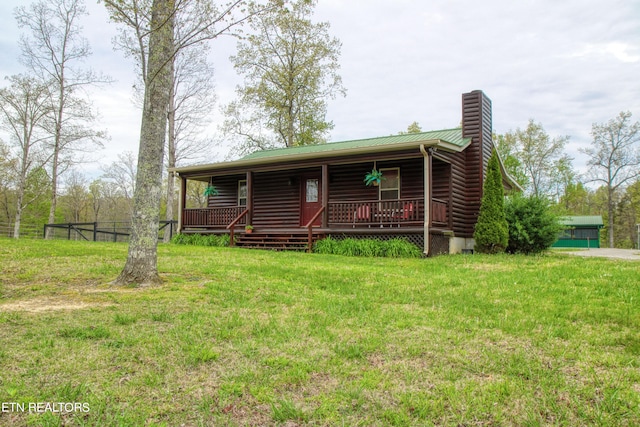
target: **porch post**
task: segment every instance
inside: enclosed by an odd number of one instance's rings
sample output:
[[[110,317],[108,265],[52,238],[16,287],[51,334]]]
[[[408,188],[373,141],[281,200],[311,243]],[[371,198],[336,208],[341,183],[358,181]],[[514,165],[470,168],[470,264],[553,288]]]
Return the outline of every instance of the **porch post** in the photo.
[[[186,205],[186,178],[178,174],[180,181],[180,185],[178,201],[178,220],[177,233],[181,233],[183,224],[183,211]]]
[[[250,171],[246,171],[247,193],[247,201],[246,207],[248,210],[246,224],[252,224],[253,220],[253,173]]]
[[[424,226],[423,230],[424,242],[424,253],[427,257],[430,252],[430,236],[429,229],[431,222],[431,184],[432,154],[433,147],[425,148],[424,143],[419,147],[423,155],[424,163],[423,169],[424,181]]]
[[[322,205],[324,209],[322,215],[321,226],[325,229],[328,225],[328,212],[329,190],[329,182],[328,165],[323,163],[322,168],[322,180],[321,178],[322,186]]]

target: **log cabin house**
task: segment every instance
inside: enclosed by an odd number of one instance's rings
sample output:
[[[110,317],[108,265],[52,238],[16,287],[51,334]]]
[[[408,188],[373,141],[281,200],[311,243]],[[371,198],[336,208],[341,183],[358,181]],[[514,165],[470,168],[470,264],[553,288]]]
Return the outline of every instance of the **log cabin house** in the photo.
[[[344,237],[385,239],[403,237],[421,247],[426,255],[463,252],[473,250],[473,232],[479,211],[486,166],[493,147],[491,102],[481,90],[462,94],[462,124],[460,128],[255,152],[236,161],[175,168],[180,180],[179,233],[229,233],[238,246],[281,249],[310,249],[315,240],[328,236],[339,239]],[[187,180],[204,181],[216,187],[218,194],[209,198],[207,208],[185,209]],[[366,186],[364,176],[373,169],[382,172],[383,178],[378,186]],[[506,191],[518,186],[503,170],[504,183]],[[245,232],[245,225],[254,226],[253,234]]]

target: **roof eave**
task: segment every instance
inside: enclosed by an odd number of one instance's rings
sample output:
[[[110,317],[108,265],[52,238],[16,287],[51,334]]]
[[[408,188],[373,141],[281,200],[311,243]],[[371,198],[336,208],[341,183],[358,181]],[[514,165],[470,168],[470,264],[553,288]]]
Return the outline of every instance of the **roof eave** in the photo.
[[[518,191],[523,192],[524,192],[524,190],[522,186],[516,181],[514,177],[512,177],[506,169],[506,168],[499,152],[496,150],[500,167],[502,174],[505,179],[512,187]]]
[[[220,170],[231,168],[246,168],[281,163],[292,163],[317,159],[327,159],[336,158],[366,153],[381,153],[397,151],[414,148],[418,148],[422,145],[436,147],[444,151],[455,152],[460,152],[468,147],[471,141],[465,141],[463,145],[458,145],[439,139],[433,139],[429,140],[415,141],[400,143],[388,144],[377,146],[366,146],[344,149],[340,149],[328,151],[296,154],[291,154],[253,159],[245,159],[207,164],[182,167],[170,168],[169,171],[181,174],[197,173],[205,171]]]

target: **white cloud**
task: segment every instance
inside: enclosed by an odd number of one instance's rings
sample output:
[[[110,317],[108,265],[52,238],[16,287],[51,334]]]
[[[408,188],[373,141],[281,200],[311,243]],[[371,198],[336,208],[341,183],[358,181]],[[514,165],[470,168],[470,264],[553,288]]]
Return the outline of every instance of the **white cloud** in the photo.
[[[630,44],[622,42],[609,42],[611,43],[593,44],[587,44],[582,47],[582,49],[570,56],[578,58],[591,56],[608,58],[612,57],[624,63],[635,63],[640,61],[640,49],[636,46],[631,46]]]
[[[328,117],[335,124],[331,141],[386,135],[400,131],[415,120],[426,130],[457,126],[460,122],[462,92],[483,89],[492,100],[494,128],[498,133],[525,126],[530,118],[542,123],[551,136],[570,135],[577,167],[585,164],[576,149],[589,143],[592,122],[606,122],[623,110],[630,110],[640,117],[640,32],[640,17],[636,3],[625,0],[525,0],[508,2],[493,0],[478,2],[462,0],[319,0],[314,19],[331,22],[331,33],[342,41],[341,73],[348,95],[329,102]],[[104,5],[86,0],[92,16],[83,26],[95,52],[88,65],[117,79],[116,85],[94,92],[94,101],[112,138],[108,147],[101,154],[104,163],[111,163],[124,150],[136,151],[140,115],[130,102],[135,70],[133,64],[111,49],[111,38],[115,33],[115,25],[107,22]],[[26,0],[4,0],[0,5],[0,23],[4,30],[0,37],[0,73],[11,74],[20,69],[17,59],[19,31],[13,21],[12,9]],[[212,48],[218,104],[232,101],[235,85],[240,81],[228,60],[236,42],[230,38],[213,41]],[[221,121],[220,113],[216,107],[215,120]]]

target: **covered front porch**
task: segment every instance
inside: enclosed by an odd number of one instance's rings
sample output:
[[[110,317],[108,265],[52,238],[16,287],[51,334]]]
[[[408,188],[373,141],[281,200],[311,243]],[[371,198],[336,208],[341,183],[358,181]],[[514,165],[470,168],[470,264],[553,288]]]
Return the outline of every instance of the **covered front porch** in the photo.
[[[211,171],[194,177],[181,173],[180,228],[181,233],[201,233],[230,234],[232,244],[247,233],[246,226],[250,225],[253,233],[275,239],[278,234],[291,237],[308,236],[307,244],[309,249],[314,240],[329,235],[351,235],[387,238],[399,235],[419,237],[426,254],[429,248],[429,233],[444,234],[452,229],[450,190],[450,168],[447,163],[424,156],[415,156],[354,163],[326,164],[276,170]],[[205,207],[186,207],[187,180],[201,181],[216,187],[218,194],[208,198]],[[364,185],[363,176],[373,168],[382,171],[385,178],[378,187]]]

